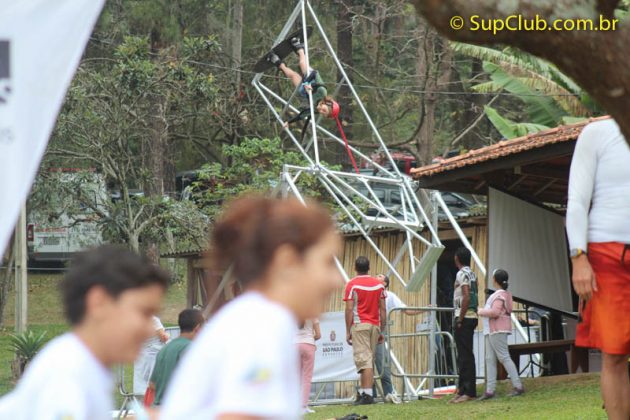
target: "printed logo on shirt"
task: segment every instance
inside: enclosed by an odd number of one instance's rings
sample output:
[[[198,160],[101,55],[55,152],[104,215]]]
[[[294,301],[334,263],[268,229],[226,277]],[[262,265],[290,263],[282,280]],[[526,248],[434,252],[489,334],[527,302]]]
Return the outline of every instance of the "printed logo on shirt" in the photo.
[[[330,341],[333,342],[336,340],[336,334],[335,330],[331,330],[330,337]]]
[[[249,371],[245,378],[246,382],[257,385],[258,384],[262,384],[270,381],[272,377],[271,369],[265,368],[260,368],[256,367]]]

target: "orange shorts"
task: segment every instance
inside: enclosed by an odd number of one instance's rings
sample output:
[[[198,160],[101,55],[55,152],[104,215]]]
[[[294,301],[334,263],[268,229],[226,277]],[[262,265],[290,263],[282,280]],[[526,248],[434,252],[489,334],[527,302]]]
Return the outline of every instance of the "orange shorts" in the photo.
[[[593,293],[593,297],[583,306],[581,320],[578,324],[576,334],[576,345],[582,347],[596,348],[605,353],[623,355],[630,354],[630,248],[624,253],[624,244],[613,242],[608,243],[595,243],[589,244],[588,257],[596,277],[598,291]],[[622,262],[622,254],[625,258]]]

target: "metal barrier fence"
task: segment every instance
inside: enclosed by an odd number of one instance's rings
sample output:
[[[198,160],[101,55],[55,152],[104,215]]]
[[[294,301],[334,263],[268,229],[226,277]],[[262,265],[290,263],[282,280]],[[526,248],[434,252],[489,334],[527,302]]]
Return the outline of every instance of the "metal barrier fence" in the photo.
[[[388,363],[392,377],[402,378],[403,388],[401,394],[404,399],[418,397],[424,388],[430,397],[434,396],[435,381],[448,382],[458,380],[457,369],[457,352],[454,337],[449,331],[440,331],[437,323],[428,326],[428,331],[421,331],[394,333],[390,332],[396,313],[410,311],[418,314],[443,313],[453,313],[455,308],[430,306],[428,307],[408,307],[392,309],[388,314],[388,323],[385,337],[387,349],[391,349],[393,341],[404,339],[425,337],[434,342],[437,347],[435,353],[428,352],[428,363],[429,367],[426,372],[413,372],[405,371],[401,365],[395,360],[394,354],[390,351],[386,352],[386,359],[383,363]],[[541,321],[540,325],[527,325],[526,330],[526,336],[521,339],[526,342],[532,342],[544,340],[549,336],[545,323]],[[528,361],[519,373],[521,374],[529,370],[530,375],[539,374],[543,368],[540,355],[528,355]],[[513,310],[513,314],[525,314],[529,323],[530,310]],[[477,356],[483,359],[484,350],[478,342]],[[410,379],[422,379],[417,388],[411,384]],[[477,363],[480,371],[484,372],[485,361],[481,360]],[[512,344],[519,342],[519,334],[512,334]],[[476,379],[485,379],[485,375],[478,373]],[[546,315],[537,315],[543,320]],[[399,372],[395,374],[393,367]],[[535,372],[534,368],[538,368]]]
[[[450,359],[452,369],[457,370],[457,363],[456,348],[453,335],[447,331],[441,331],[436,329],[437,323],[434,325],[429,325],[429,331],[416,331],[412,333],[391,333],[391,329],[393,317],[396,313],[401,313],[410,311],[419,314],[427,313],[427,314],[440,312],[453,313],[455,308],[439,307],[404,307],[390,310],[388,314],[388,321],[385,338],[388,349],[391,349],[393,340],[426,337],[431,341],[435,342],[436,338],[440,338],[440,345],[442,352],[438,351],[432,355],[429,351],[428,359],[429,369],[425,372],[408,372],[404,370],[400,364],[394,364],[399,373],[394,373],[391,362],[393,354],[391,350],[386,353],[386,359],[384,363],[390,363],[390,372],[393,377],[402,378],[403,388],[401,395],[403,399],[410,397],[415,398],[421,393],[421,389],[429,382],[429,395],[433,396],[434,383],[436,379],[447,380],[455,380],[459,377],[455,374],[441,373],[436,373],[435,364],[435,360],[430,361],[440,353],[444,362],[443,367],[448,365],[448,359]],[[418,387],[413,387],[410,381],[411,378],[418,379],[422,379]],[[439,369],[445,371],[448,369]]]

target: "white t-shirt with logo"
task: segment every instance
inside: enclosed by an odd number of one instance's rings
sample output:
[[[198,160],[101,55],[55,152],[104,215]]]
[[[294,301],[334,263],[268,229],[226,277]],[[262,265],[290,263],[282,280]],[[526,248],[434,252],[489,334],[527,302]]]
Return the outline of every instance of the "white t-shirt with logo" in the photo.
[[[74,333],[67,333],[52,340],[36,357],[27,368],[24,375],[13,392],[0,399],[0,419],[23,420],[109,420],[114,406],[113,398],[113,381],[111,372],[100,362]]]
[[[273,419],[300,419],[302,409],[298,355],[295,343],[298,322],[289,310],[258,293],[249,292],[234,300],[217,313],[188,348],[186,355],[179,365],[167,390],[160,418],[171,420],[209,420],[226,413],[235,413]]]

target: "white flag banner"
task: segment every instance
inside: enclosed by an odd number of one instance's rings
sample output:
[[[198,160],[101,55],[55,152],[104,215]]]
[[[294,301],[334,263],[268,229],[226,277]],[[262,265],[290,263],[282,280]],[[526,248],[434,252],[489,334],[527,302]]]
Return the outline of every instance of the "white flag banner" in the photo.
[[[322,338],[316,343],[317,347],[315,358],[313,377],[312,382],[326,382],[352,380],[357,380],[358,376],[353,357],[352,348],[346,341],[345,312],[330,312],[324,314],[319,318]]]
[[[105,0],[0,0],[0,253],[3,251],[17,219],[21,205],[25,201],[45,150],[66,92]]]

